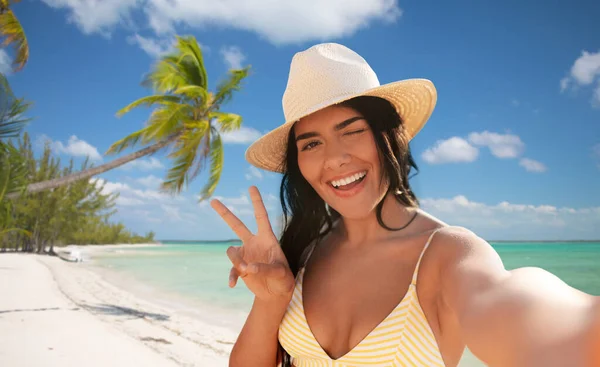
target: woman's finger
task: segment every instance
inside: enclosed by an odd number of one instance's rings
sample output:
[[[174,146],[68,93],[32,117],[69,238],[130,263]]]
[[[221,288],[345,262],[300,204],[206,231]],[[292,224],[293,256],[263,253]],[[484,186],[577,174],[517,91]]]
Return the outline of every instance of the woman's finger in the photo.
[[[241,247],[231,246],[227,249],[226,253],[228,257],[234,266],[237,270],[239,276],[244,277],[247,271],[247,265],[242,256],[241,251]]]
[[[250,198],[253,206],[259,234],[263,234],[272,233],[272,228],[268,216],[268,214],[258,188],[255,186],[251,186],[249,189]]]
[[[238,218],[222,203],[219,200],[215,199],[210,202],[211,206],[236,234],[242,242],[247,242],[252,236],[252,234],[248,228],[244,225],[242,221]]]
[[[286,270],[284,266],[280,264],[276,263],[272,264],[258,263],[250,263],[247,267],[247,272],[250,274],[259,274],[262,276],[269,278],[281,278],[286,275]]]
[[[235,267],[232,267],[230,271],[229,280],[229,285],[232,289],[237,284],[238,274],[238,273]]]

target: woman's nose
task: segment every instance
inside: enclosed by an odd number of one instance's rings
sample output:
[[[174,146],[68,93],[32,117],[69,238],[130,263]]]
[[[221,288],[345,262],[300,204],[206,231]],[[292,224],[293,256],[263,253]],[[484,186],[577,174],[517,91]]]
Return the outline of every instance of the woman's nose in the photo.
[[[335,170],[350,162],[351,157],[349,153],[346,148],[340,144],[336,143],[328,143],[325,150],[326,157],[325,158],[325,169]]]

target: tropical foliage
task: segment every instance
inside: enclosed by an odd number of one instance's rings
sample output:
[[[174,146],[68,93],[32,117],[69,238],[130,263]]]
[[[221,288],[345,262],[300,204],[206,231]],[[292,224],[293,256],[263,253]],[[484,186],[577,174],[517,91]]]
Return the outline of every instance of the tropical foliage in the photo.
[[[27,38],[19,21],[13,11],[11,10],[10,5],[18,2],[21,0],[0,0],[0,41],[2,41],[1,46],[4,47],[11,45],[16,53],[13,62],[13,71],[20,71],[26,64],[29,58],[29,50]]]
[[[26,231],[12,231],[0,237],[3,250],[10,249],[39,253],[47,251],[53,254],[55,245],[78,244],[133,243],[148,242],[155,240],[152,231],[145,236],[139,236],[128,231],[119,223],[110,223],[109,219],[115,212],[114,207],[117,194],[105,192],[103,182],[99,180],[80,180],[70,185],[31,194],[25,194],[10,205],[7,213],[2,218],[16,228],[20,228]],[[63,167],[59,158],[54,156],[48,144],[39,158],[35,158],[29,136],[25,132],[15,145],[12,141],[5,144],[18,154],[9,156],[10,159],[18,159],[26,168],[27,180],[33,182],[53,179],[71,174],[75,168],[72,160]],[[86,160],[78,170],[90,168]]]
[[[212,195],[219,181],[223,166],[223,145],[220,133],[233,131],[241,127],[242,118],[238,115],[221,111],[221,107],[232,98],[234,92],[240,90],[242,80],[249,75],[249,67],[237,70],[230,70],[228,77],[218,85],[215,92],[208,92],[208,79],[201,50],[198,43],[193,36],[175,38],[174,51],[159,59],[149,74],[145,77],[143,85],[152,88],[155,94],[137,100],[120,110],[117,115],[121,116],[140,106],[155,106],[145,127],[114,143],[108,150],[107,154],[116,154],[128,148],[144,146],[144,148],[104,164],[65,176],[59,178],[28,185],[27,192],[32,193],[64,186],[79,180],[87,180],[91,177],[115,168],[136,159],[162,151],[168,151],[167,156],[173,161],[161,186],[163,192],[178,193],[192,180],[200,174],[206,166],[210,166],[208,181],[201,191],[201,200]]]
[[[27,236],[28,232],[14,226],[10,214],[12,207],[12,203],[4,199],[7,194],[19,192],[25,188],[26,184],[27,172],[24,159],[19,153],[8,141],[11,138],[17,137],[24,126],[29,120],[24,117],[31,104],[23,99],[15,97],[4,75],[0,73],[0,236],[11,231],[18,231]]]

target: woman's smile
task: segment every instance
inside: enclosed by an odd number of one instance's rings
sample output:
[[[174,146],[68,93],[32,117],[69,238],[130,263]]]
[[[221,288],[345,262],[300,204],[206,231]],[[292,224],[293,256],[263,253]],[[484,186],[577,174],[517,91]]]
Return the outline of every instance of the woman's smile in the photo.
[[[339,197],[347,198],[353,196],[357,194],[364,188],[368,171],[363,171],[353,174],[344,176],[343,178],[329,181],[328,186],[333,193]]]

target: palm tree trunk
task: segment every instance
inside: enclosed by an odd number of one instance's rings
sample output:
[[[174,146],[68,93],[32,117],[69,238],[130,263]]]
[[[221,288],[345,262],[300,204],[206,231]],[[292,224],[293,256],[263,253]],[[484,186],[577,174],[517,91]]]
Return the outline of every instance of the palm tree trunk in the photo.
[[[152,154],[163,148],[178,138],[181,134],[175,134],[169,138],[150,146],[99,166],[95,167],[63,177],[46,181],[39,182],[28,185],[25,191],[29,194],[62,186],[67,185],[76,181],[89,178],[108,171],[118,167],[136,159]],[[16,198],[20,195],[19,191],[5,195],[6,199],[12,199]]]

